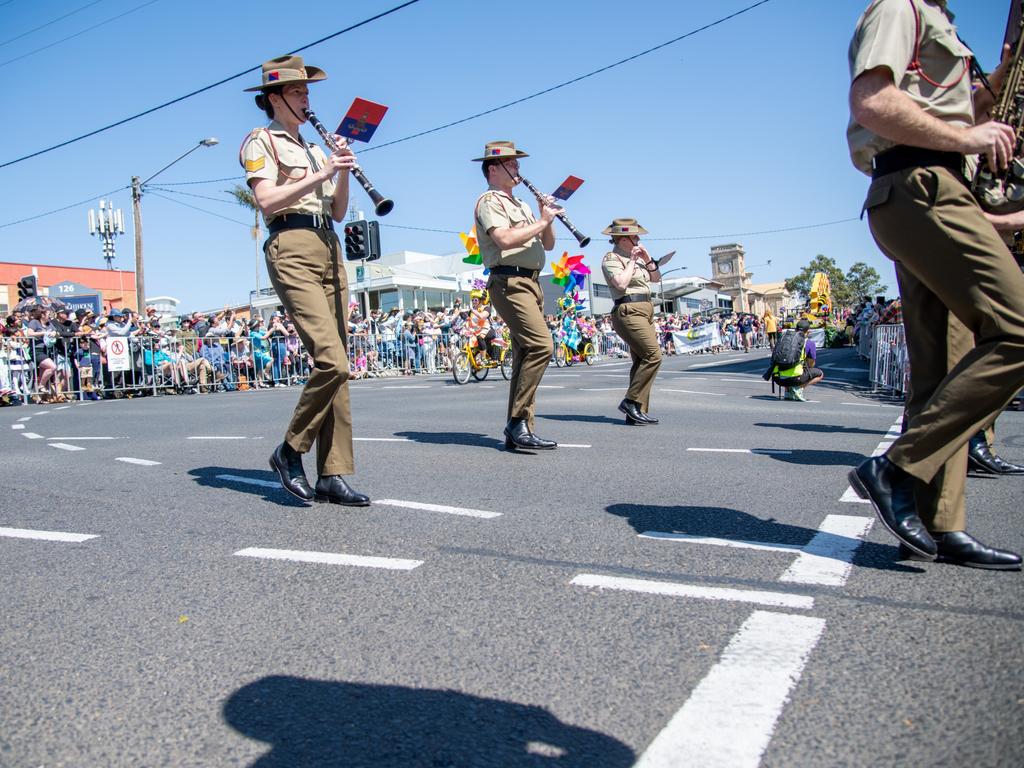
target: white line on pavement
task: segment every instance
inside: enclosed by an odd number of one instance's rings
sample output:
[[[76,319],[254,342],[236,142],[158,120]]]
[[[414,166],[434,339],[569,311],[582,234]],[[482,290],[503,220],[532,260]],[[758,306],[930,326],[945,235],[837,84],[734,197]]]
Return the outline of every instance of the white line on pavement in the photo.
[[[236,551],[233,555],[266,559],[286,560],[302,562],[342,565],[397,570],[411,570],[423,564],[423,561],[416,560],[363,556],[321,552],[278,549],[254,548],[248,548]]]
[[[582,374],[574,373],[545,373],[544,376],[546,378],[574,377],[578,377]]]
[[[797,553],[802,551],[802,546],[777,543],[744,541],[700,536],[687,534],[648,531],[637,535],[641,538],[645,538],[697,544],[701,544],[766,551]]]
[[[46,439],[51,440],[74,441],[97,440],[109,440],[122,439],[120,438],[104,436],[102,437],[90,436],[83,436],[81,437],[51,437]]]
[[[54,409],[52,410],[58,411],[70,408],[72,406],[68,405],[64,405],[66,406],[61,406]]]
[[[714,393],[710,392],[694,391],[678,389],[662,389],[659,391],[667,392],[693,394],[715,396],[728,396],[724,393]]]
[[[902,408],[902,406],[883,404],[864,403],[848,402],[842,402],[841,405],[862,407],[883,408]]]
[[[45,415],[49,413],[48,411],[42,411],[38,412],[34,412],[33,414],[34,416],[38,416]]]
[[[251,478],[227,474],[216,475],[216,479],[224,480],[262,487],[281,488],[281,483],[274,481],[268,481],[255,478]]]
[[[384,505],[434,512],[488,519],[491,518],[500,517],[502,513],[450,506],[391,499],[382,499],[372,501],[373,506]]]
[[[717,381],[740,383],[758,383],[759,380],[754,378],[746,379],[721,378]]]
[[[538,389],[564,389],[565,387],[561,385],[538,385]]]
[[[42,436],[36,433],[32,432],[22,432],[21,435],[22,436],[29,439],[42,439]]]
[[[49,447],[50,447],[68,451],[82,451],[87,450],[80,446],[73,445],[65,443],[56,442],[47,443]]]
[[[431,388],[431,385],[391,385],[380,387],[383,389],[424,389]]]
[[[187,440],[242,440],[247,439],[245,436],[188,436]]]
[[[687,597],[717,601],[731,601],[760,604],[769,606],[805,609],[813,608],[813,597],[787,593],[714,587],[592,574],[579,574],[569,583],[579,586],[621,590],[679,597]]]
[[[759,455],[781,455],[792,454],[793,450],[759,449],[742,449],[720,448],[696,448],[692,447],[685,449],[689,452],[704,452],[727,453],[735,453]]]
[[[874,518],[828,514],[817,532],[796,560],[779,579],[784,582],[838,586],[845,584],[851,572],[853,557],[873,523]]]
[[[19,538],[39,540],[78,543],[98,537],[97,535],[80,534],[57,531],[45,531],[4,527],[0,527],[0,536],[11,538]]]
[[[360,437],[354,437],[352,441],[379,442],[411,442],[411,438],[382,438]]]
[[[625,372],[614,374],[596,374],[597,377],[605,377],[620,378],[629,375]]]
[[[33,417],[29,416],[25,416],[18,419],[18,422],[25,422],[31,419]]]
[[[589,444],[575,444],[559,443],[559,447],[565,448],[569,448],[588,449],[593,447]]]
[[[871,504],[870,500],[860,498],[852,487],[853,486],[847,486],[846,490],[839,499],[840,502],[853,503],[860,503]]]
[[[117,457],[116,460],[121,462],[143,466],[151,466],[160,465],[161,462],[149,460],[127,457]]]
[[[744,623],[723,652],[721,658],[693,691],[689,698],[639,758],[634,768],[677,768],[681,766],[729,766],[733,768],[756,768],[772,737],[778,718],[810,655],[824,631],[825,621],[819,618],[755,611]]]
[[[621,387],[616,387],[614,388],[580,388],[579,391],[588,392],[599,392],[614,391],[618,392],[623,391]]]
[[[23,430],[25,429],[25,425],[23,424],[12,424],[11,426],[12,430]]]

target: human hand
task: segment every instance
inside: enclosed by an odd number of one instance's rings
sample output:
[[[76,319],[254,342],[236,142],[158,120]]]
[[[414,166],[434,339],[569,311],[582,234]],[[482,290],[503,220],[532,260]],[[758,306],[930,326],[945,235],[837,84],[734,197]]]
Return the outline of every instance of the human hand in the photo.
[[[541,218],[546,224],[550,225],[553,221],[563,210],[561,206],[554,202],[554,199],[549,196],[545,196],[539,201],[541,205]]]
[[[357,160],[355,155],[350,148],[347,139],[335,133],[334,138],[338,146],[338,151],[332,153],[328,159],[328,164],[322,171],[326,178],[331,178],[340,171],[348,171],[357,166]]]
[[[994,121],[988,121],[964,130],[962,150],[964,154],[982,154],[986,156],[989,167],[993,172],[999,172],[1006,169],[1013,157],[1015,138],[1015,131],[1006,124]]]

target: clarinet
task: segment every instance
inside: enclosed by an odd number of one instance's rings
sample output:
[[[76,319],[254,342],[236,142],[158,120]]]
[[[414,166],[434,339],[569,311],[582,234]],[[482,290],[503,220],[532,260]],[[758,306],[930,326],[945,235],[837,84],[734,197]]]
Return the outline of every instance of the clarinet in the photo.
[[[557,218],[563,223],[577,240],[581,247],[586,247],[592,239],[579,231],[563,211],[557,214]],[[539,204],[543,205],[547,196],[542,193],[523,176],[518,176],[517,180],[525,185],[529,190],[537,199]]]
[[[350,169],[352,175],[360,184],[375,204],[375,211],[378,216],[384,216],[391,212],[394,206],[393,201],[384,197],[373,185],[365,175],[357,164]],[[317,118],[313,112],[307,109],[304,114],[314,128],[320,135],[325,143],[332,152],[337,152],[341,149],[332,135]]]

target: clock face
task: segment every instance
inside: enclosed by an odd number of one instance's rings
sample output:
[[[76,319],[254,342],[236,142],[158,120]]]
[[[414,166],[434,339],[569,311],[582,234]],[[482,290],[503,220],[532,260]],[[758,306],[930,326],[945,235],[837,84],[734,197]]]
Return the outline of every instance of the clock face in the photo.
[[[732,267],[731,263],[725,262],[719,263],[719,270],[721,274],[728,274],[732,271]]]

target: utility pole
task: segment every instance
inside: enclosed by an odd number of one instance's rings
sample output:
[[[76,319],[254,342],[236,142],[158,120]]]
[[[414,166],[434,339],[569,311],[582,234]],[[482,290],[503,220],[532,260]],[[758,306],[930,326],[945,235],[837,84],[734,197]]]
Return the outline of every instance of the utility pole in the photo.
[[[140,203],[142,194],[139,176],[133,176],[131,182],[132,193],[135,248],[136,292],[137,304],[136,311],[140,312],[144,310],[145,289],[144,284],[143,250],[142,224]]]

